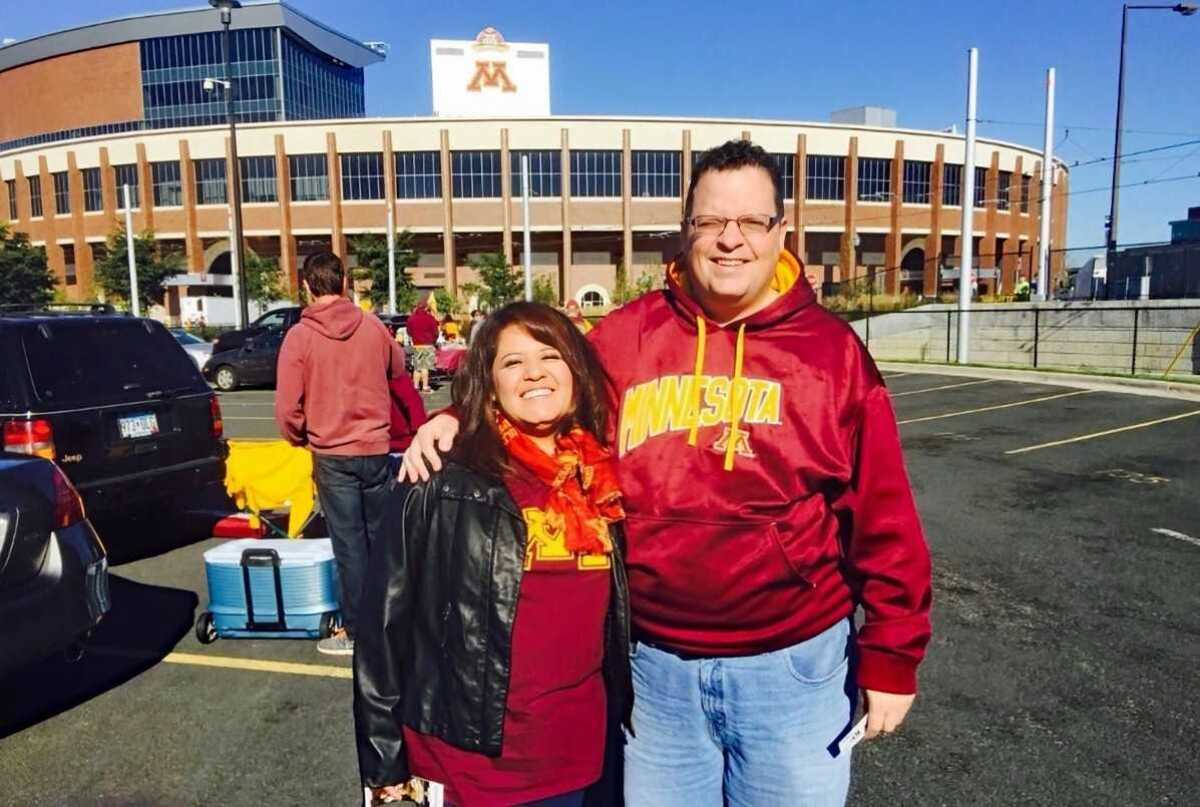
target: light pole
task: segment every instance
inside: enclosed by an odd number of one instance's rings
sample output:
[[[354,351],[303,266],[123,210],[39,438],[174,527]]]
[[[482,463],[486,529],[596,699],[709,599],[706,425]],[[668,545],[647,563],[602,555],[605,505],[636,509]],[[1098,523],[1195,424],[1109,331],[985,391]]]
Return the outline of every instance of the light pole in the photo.
[[[1106,248],[1110,265],[1112,261],[1112,253],[1116,250],[1118,233],[1118,211],[1120,176],[1120,167],[1123,127],[1123,107],[1127,19],[1129,10],[1167,10],[1186,16],[1194,15],[1200,7],[1193,3],[1179,3],[1175,4],[1151,4],[1123,5],[1119,58],[1118,94],[1117,99],[1115,142],[1114,147],[1110,209],[1107,223]]]
[[[248,296],[245,292],[247,287],[243,256],[245,255],[241,201],[240,165],[237,148],[236,129],[233,101],[233,81],[231,65],[230,30],[232,8],[242,8],[240,0],[209,0],[210,5],[219,11],[223,29],[222,48],[226,79],[224,83],[227,119],[230,132],[231,175],[233,190],[232,207],[234,244],[230,254],[237,256],[236,264],[233,268],[238,286],[242,291],[238,301],[241,328],[249,324]]]

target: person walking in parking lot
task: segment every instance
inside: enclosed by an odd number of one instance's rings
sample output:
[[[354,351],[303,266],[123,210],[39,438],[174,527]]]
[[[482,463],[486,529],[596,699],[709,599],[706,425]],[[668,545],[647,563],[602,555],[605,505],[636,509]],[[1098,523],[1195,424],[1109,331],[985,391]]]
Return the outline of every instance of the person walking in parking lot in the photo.
[[[388,456],[392,406],[388,380],[405,375],[403,351],[377,317],[367,315],[345,296],[346,275],[339,259],[329,251],[308,256],[299,275],[309,302],[298,325],[289,331],[279,352],[275,416],[282,435],[291,444],[309,448],[314,455],[319,498],[330,535],[339,574],[343,628],[317,644],[320,652],[335,655],[352,655],[361,593],[370,545],[379,531],[390,477]]]
[[[413,378],[418,390],[423,393],[431,392],[430,375],[436,364],[436,345],[440,331],[440,326],[436,317],[430,307],[436,305],[431,295],[427,295],[420,300],[408,319],[407,332],[413,347]]]

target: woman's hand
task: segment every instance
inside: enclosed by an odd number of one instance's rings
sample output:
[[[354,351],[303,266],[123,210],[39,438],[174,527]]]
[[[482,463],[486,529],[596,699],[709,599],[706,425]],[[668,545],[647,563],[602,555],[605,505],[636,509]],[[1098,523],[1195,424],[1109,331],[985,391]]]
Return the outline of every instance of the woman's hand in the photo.
[[[429,480],[431,471],[439,471],[443,467],[440,454],[449,451],[458,432],[459,424],[457,419],[447,414],[438,414],[419,427],[411,444],[404,454],[399,480],[412,483]]]
[[[372,801],[376,804],[399,802],[405,797],[406,793],[405,785],[400,784],[372,789]]]
[[[866,740],[873,739],[881,734],[889,734],[897,730],[907,715],[915,699],[915,694],[897,694],[865,689],[864,694],[864,707],[867,715]]]

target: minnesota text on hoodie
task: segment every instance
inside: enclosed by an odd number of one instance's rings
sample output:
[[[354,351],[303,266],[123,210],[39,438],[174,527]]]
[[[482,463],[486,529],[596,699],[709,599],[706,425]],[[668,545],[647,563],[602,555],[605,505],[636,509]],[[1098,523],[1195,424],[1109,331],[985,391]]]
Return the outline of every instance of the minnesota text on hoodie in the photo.
[[[289,331],[280,350],[277,370],[276,419],[286,439],[294,445],[307,445],[314,453],[341,456],[373,456],[388,452],[391,407],[388,379],[404,373],[404,354],[377,316],[368,316],[349,299],[340,298],[329,303],[305,307],[299,324]]]
[[[781,296],[760,312],[721,327],[708,320],[687,291],[686,273],[672,264],[666,290],[649,294],[605,317],[590,335],[613,382],[620,413],[614,440],[627,512],[627,560],[635,636],[686,655],[710,657],[751,655],[783,648],[813,637],[862,606],[866,617],[858,636],[858,686],[895,693],[916,692],[916,671],[930,636],[930,560],[902,458],[897,426],[884,383],[866,350],[849,327],[818,305],[797,260],[785,251],[777,267],[774,285]]]

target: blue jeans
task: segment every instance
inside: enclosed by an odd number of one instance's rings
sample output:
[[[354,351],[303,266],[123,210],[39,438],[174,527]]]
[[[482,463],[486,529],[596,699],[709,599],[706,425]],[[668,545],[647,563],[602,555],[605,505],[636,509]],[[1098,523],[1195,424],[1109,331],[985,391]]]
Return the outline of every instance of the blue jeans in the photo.
[[[850,774],[850,753],[837,755],[836,743],[851,726],[857,694],[850,675],[851,623],[845,619],[815,637],[788,648],[755,656],[727,658],[684,658],[643,643],[635,644],[632,660],[634,692],[633,731],[625,748],[625,796],[628,807],[761,807],[768,804],[795,807],[841,807],[846,801]]]

